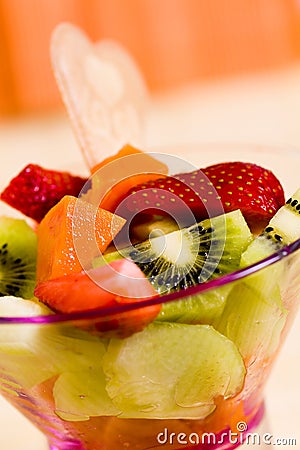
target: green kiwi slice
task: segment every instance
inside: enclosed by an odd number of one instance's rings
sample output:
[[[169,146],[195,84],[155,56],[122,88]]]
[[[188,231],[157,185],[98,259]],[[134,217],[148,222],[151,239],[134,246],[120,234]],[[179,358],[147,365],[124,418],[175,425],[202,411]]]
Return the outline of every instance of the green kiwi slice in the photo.
[[[188,297],[178,301],[163,304],[162,309],[156,320],[165,321],[196,324],[194,323],[210,324],[221,316],[225,305],[227,296],[233,286],[226,285],[205,293]],[[247,224],[239,210],[224,215],[225,223],[219,217],[206,221],[202,222],[202,226],[205,228],[211,224],[215,227],[216,232],[220,233],[224,232],[225,240],[224,242],[220,240],[218,242],[223,244],[222,254],[219,254],[220,260],[210,278],[214,278],[217,276],[231,272],[238,269],[240,265],[240,259],[242,254],[252,241],[252,236]],[[211,245],[215,244],[213,241]]]
[[[267,238],[272,240],[279,245],[286,245],[293,242],[300,237],[300,189],[298,189],[287,201],[285,205],[281,207],[273,217],[268,225],[264,231],[263,235]]]
[[[36,277],[37,236],[30,226],[24,220],[7,217],[0,217],[0,296],[18,296],[29,300],[33,295]]]
[[[188,228],[184,228],[159,236],[155,233],[153,238],[151,232],[148,240],[120,250],[114,253],[106,255],[105,259],[110,261],[119,257],[124,257],[130,259],[136,263],[144,273],[157,291],[161,294],[176,290],[185,289],[214,277],[233,271],[239,266],[241,254],[252,240],[252,235],[239,209],[232,212],[197,223]]]
[[[287,311],[282,300],[282,292],[285,288],[284,281],[288,262],[283,259],[270,267],[266,268],[236,284],[228,296],[222,315],[213,323],[217,330],[224,334],[235,343],[244,357],[251,361],[263,357],[270,357],[278,347],[281,333],[284,327],[287,316]],[[241,258],[241,267],[245,267],[267,257],[277,250],[294,241],[300,237],[300,189],[288,201],[284,206],[279,209],[261,235],[255,238],[243,254]]]
[[[232,286],[225,285],[225,286],[200,294],[186,297],[182,300],[178,300],[168,303],[164,303],[159,314],[156,319],[157,321],[168,322],[174,322],[190,324],[213,324],[222,315],[226,302],[227,297],[232,287]]]
[[[190,227],[173,231],[174,224],[167,223],[164,227],[160,227],[160,223],[156,222],[150,230],[149,239],[133,246],[123,248],[117,252],[112,252],[94,261],[94,267],[123,257],[133,260],[145,274],[156,290],[161,294],[189,287],[233,271],[239,268],[241,255],[252,241],[253,237],[240,209],[220,216],[205,220]],[[225,286],[216,290],[177,301],[163,304],[161,312],[156,319],[160,321],[199,324],[210,324],[221,316],[231,286]],[[164,230],[171,230],[164,235]]]

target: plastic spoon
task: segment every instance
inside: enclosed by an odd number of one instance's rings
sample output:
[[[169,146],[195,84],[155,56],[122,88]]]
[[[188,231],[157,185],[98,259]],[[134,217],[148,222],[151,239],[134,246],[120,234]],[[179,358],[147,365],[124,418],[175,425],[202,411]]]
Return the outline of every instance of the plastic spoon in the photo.
[[[88,166],[92,167],[100,161],[118,151],[124,144],[129,143],[135,146],[141,146],[142,142],[144,112],[147,101],[147,90],[143,77],[131,56],[118,43],[108,40],[92,43],[84,33],[77,27],[68,23],[62,23],[53,31],[51,42],[51,58],[55,77],[75,133]]]

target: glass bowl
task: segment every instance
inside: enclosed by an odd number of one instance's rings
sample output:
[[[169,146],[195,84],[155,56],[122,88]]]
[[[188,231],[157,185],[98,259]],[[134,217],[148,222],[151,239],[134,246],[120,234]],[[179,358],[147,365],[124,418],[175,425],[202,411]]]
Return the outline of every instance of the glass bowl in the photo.
[[[256,264],[194,287],[144,301],[143,307],[188,299],[201,299],[214,295],[222,297],[224,291],[236,293],[228,298],[217,320],[208,318],[198,325],[187,325],[186,333],[194,326],[200,333],[187,338],[177,333],[178,325],[170,326],[163,322],[152,324],[145,330],[125,339],[110,338],[109,334],[96,335],[89,332],[96,325],[99,329],[127,312],[141,307],[136,304],[120,304],[119,307],[79,313],[26,317],[0,317],[0,389],[3,396],[46,435],[51,450],[111,450],[124,448],[143,450],[151,448],[176,449],[192,448],[205,449],[231,449],[243,444],[253,443],[253,434],[263,419],[265,386],[275,360],[295,317],[300,297],[300,239]],[[199,167],[218,162],[235,160],[253,162],[271,169],[282,182],[286,192],[286,198],[297,189],[300,158],[297,151],[256,146],[218,144],[190,146],[155,150],[161,153],[177,155]],[[232,355],[222,354],[224,336],[227,336],[225,349]],[[228,339],[233,340],[238,351],[228,347]],[[199,390],[199,401],[191,401],[195,395]],[[287,159],[290,163],[289,174],[284,163]],[[174,382],[174,371],[181,377]],[[168,344],[172,332],[172,343]]]

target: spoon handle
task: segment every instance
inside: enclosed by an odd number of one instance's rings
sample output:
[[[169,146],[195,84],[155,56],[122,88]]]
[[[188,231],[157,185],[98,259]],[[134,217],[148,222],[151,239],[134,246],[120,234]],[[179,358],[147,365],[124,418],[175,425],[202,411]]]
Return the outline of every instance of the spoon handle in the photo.
[[[147,89],[143,77],[134,61],[124,48],[116,42],[111,40],[103,40],[93,44],[82,30],[75,26],[68,23],[64,23],[57,26],[52,35],[51,42],[51,59],[55,78],[68,114],[70,118],[72,127],[88,166],[93,167],[102,160],[116,152],[124,145],[128,143],[135,146],[142,146],[144,113],[147,103]]]

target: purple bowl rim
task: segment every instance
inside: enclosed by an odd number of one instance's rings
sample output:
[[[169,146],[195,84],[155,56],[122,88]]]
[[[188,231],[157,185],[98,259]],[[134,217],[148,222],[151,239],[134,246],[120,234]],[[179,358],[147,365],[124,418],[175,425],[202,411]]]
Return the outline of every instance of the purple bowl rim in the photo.
[[[0,324],[45,324],[58,323],[91,319],[104,318],[108,316],[113,316],[124,312],[165,303],[185,298],[189,296],[206,292],[212,289],[217,288],[244,278],[274,264],[279,261],[284,259],[300,249],[300,238],[292,243],[280,249],[269,256],[249,266],[219,277],[201,284],[187,288],[188,289],[150,298],[139,303],[129,303],[119,304],[118,307],[111,307],[71,313],[57,313],[48,315],[44,315],[20,317],[0,317]]]

